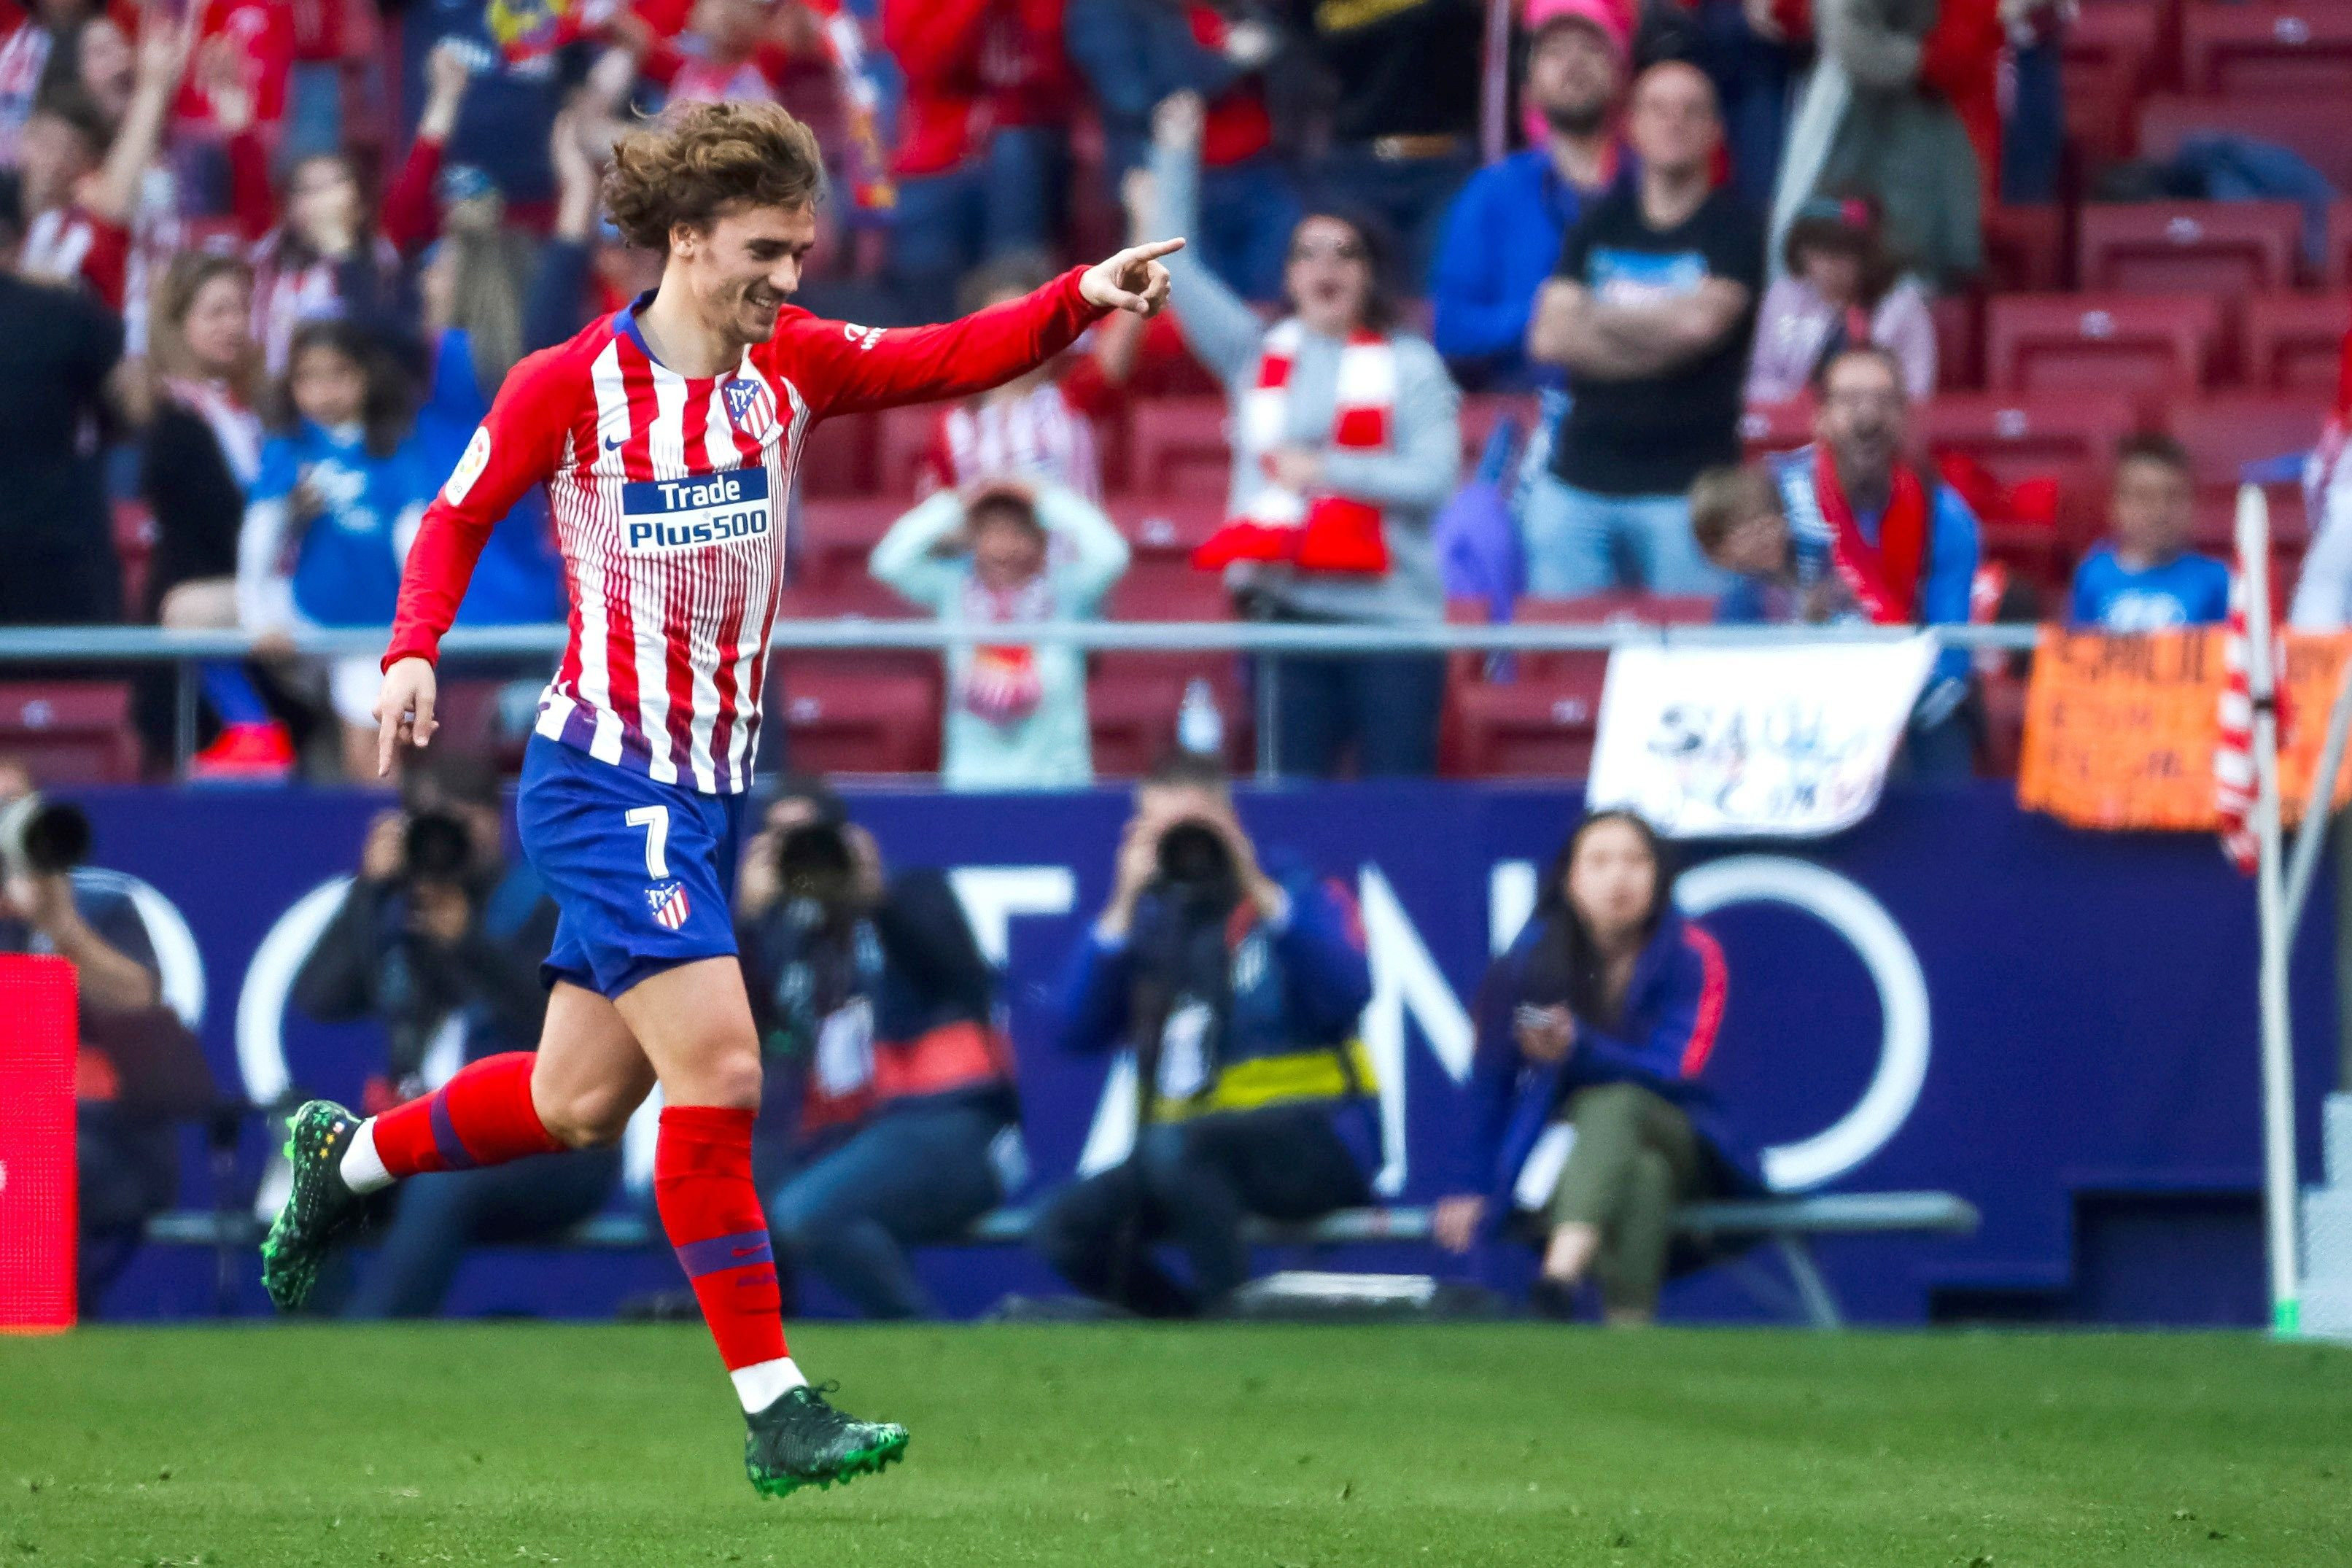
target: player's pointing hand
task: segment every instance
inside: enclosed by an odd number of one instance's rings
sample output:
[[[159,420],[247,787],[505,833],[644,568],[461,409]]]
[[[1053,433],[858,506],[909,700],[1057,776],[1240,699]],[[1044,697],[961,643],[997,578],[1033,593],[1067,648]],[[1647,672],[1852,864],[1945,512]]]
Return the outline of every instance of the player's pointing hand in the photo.
[[[1187,241],[1181,237],[1148,243],[1125,249],[1088,269],[1080,279],[1081,295],[1090,303],[1103,308],[1125,310],[1148,318],[1156,315],[1168,300],[1171,289],[1171,275],[1158,258],[1182,248]]]
[[[374,712],[379,724],[379,777],[390,776],[397,743],[404,741],[419,748],[426,746],[436,729],[436,678],[433,663],[415,657],[397,659],[385,673]]]

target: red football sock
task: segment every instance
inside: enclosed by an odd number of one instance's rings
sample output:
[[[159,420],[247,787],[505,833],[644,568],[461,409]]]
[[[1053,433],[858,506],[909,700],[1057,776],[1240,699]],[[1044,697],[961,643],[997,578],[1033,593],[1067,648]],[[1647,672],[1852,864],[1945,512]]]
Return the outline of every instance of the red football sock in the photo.
[[[770,1237],[751,1173],[751,1142],[755,1110],[697,1106],[667,1106],[662,1110],[656,1152],[655,1192],[659,1218],[690,1282],[723,1362],[730,1373],[787,1356],[779,1289]]]
[[[376,1152],[389,1174],[401,1179],[419,1173],[470,1169],[561,1150],[564,1146],[544,1129],[533,1103],[530,1084],[535,1058],[529,1052],[510,1052],[491,1056],[467,1065],[438,1089],[425,1098],[404,1103],[374,1118],[373,1137]]]

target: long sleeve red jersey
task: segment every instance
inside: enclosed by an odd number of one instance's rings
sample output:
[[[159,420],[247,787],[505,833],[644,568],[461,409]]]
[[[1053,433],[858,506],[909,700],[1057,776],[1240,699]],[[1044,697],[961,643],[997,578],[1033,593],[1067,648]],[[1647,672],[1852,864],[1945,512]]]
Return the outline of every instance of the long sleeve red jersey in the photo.
[[[972,394],[1027,371],[1067,347],[1100,311],[1084,301],[1076,268],[1034,294],[944,326],[886,331],[833,322],[786,307],[770,341],[751,347],[732,374],[708,378],[681,377],[653,358],[635,322],[643,300],[516,365],[421,526],[407,562],[385,665],[407,657],[435,658],[492,525],[532,486],[545,484],[572,602],[568,648],[542,699],[538,733],[666,783],[723,795],[749,787],[768,647],[785,568],[784,507],[810,426],[833,415]]]

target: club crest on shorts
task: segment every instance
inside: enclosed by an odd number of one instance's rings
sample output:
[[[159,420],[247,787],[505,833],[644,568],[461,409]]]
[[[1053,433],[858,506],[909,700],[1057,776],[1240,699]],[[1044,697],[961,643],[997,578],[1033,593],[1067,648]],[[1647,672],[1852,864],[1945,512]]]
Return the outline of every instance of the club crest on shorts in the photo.
[[[645,889],[647,904],[653,918],[657,924],[673,931],[679,929],[689,916],[690,907],[687,891],[680,882],[669,880],[656,883]]]

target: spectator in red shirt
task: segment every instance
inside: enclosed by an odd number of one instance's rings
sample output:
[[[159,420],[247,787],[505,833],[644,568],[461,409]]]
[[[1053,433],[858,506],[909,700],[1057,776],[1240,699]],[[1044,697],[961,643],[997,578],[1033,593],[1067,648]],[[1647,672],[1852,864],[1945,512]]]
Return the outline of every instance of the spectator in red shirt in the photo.
[[[1063,50],[1063,0],[883,0],[883,37],[906,79],[899,145],[893,169],[898,182],[889,272],[901,311],[910,319],[940,320],[954,298],[956,280],[980,261],[1050,247],[1058,224],[1067,107],[1076,91]]]
[[[1261,73],[1279,43],[1276,31],[1261,20],[1234,17],[1206,0],[1072,0],[1066,26],[1069,55],[1093,91],[1109,140],[1110,174],[1119,180],[1147,159],[1152,107],[1173,92],[1194,91],[1208,100],[1202,153],[1202,227],[1189,238],[1209,268],[1235,291],[1256,302],[1279,296],[1288,236],[1302,215],[1297,196],[1272,152],[1272,129]]]
[[[132,217],[148,166],[153,160],[172,96],[177,90],[194,37],[189,26],[153,26],[138,51],[135,84],[120,123],[110,128],[102,110],[74,79],[46,89],[18,138],[25,211],[29,218],[18,269],[27,278],[56,282],[79,281],[112,311],[123,310]]]
[[[377,214],[370,213],[354,163],[342,153],[314,154],[297,161],[289,172],[282,214],[272,192],[257,139],[241,133],[251,125],[252,103],[233,75],[210,84],[216,112],[230,133],[236,218],[253,242],[255,330],[273,374],[283,370],[293,331],[306,319],[345,317],[391,342],[412,336],[415,314],[404,275],[404,258],[433,239],[440,224],[435,192],[444,151],[473,75],[462,48],[445,43],[427,58],[430,91],[415,138]]]

